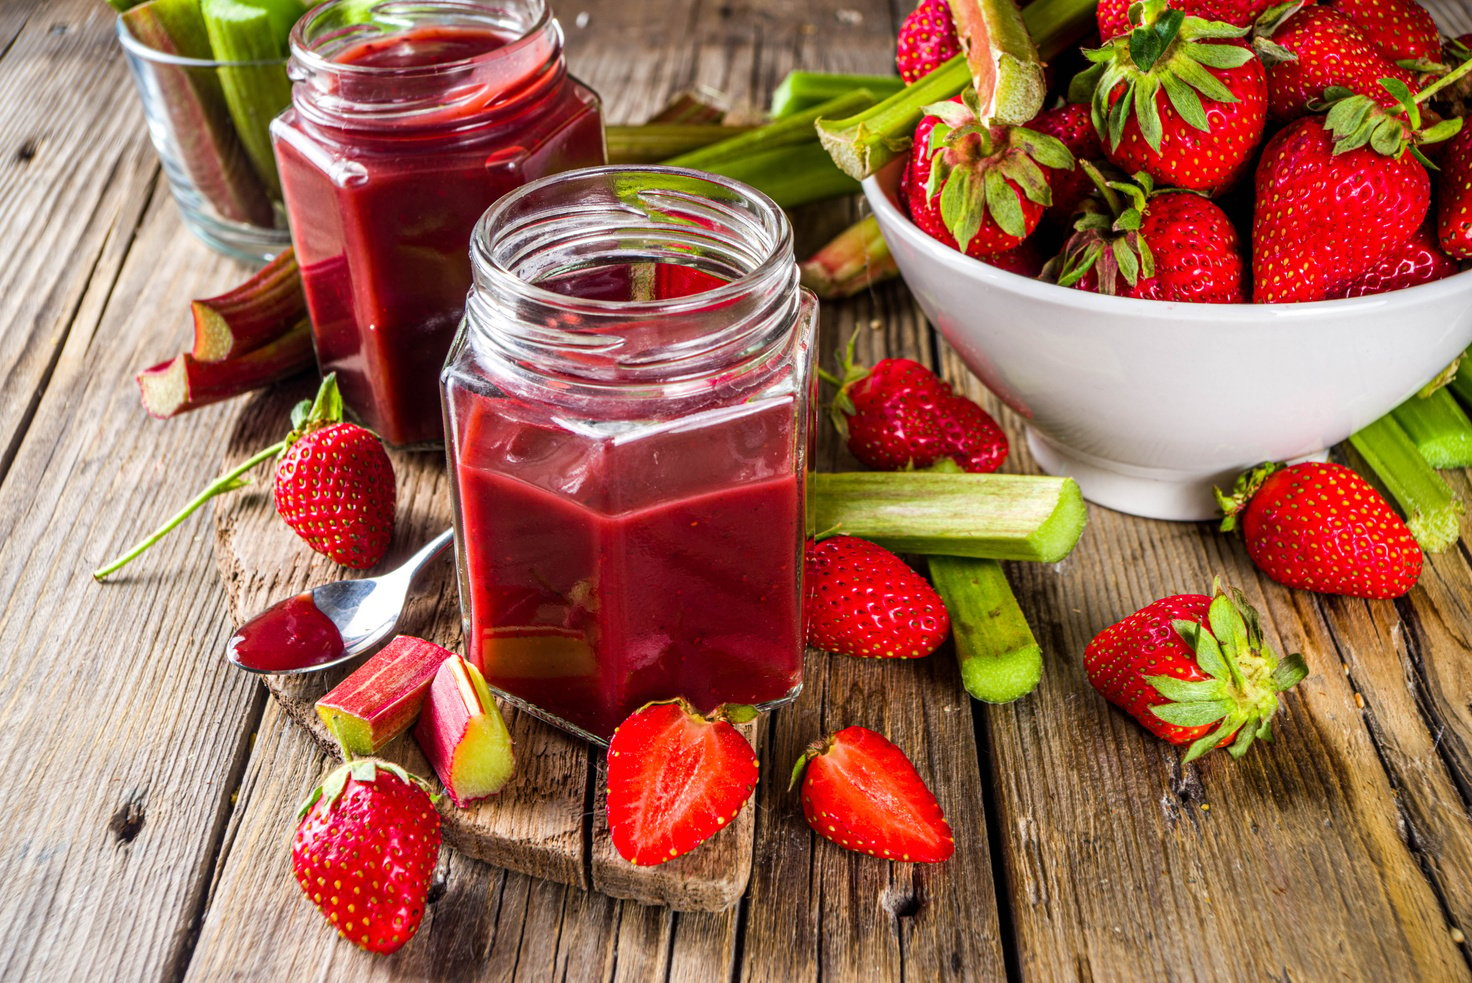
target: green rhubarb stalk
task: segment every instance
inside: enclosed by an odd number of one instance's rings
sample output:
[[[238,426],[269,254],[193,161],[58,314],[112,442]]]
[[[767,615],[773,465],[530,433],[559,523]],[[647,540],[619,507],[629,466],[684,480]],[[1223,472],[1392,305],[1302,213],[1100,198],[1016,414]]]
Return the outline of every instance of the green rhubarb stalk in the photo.
[[[780,119],[814,107],[855,90],[866,89],[878,98],[886,98],[904,89],[904,82],[896,76],[828,73],[794,70],[788,74],[773,93],[770,114],[773,119]]]
[[[1394,410],[1392,414],[1395,420],[1412,440],[1429,465],[1437,469],[1472,467],[1472,422],[1450,393],[1441,388],[1425,396],[1413,396]]]
[[[281,190],[269,133],[269,122],[290,104],[291,84],[284,64],[290,27],[306,8],[296,0],[202,0],[202,10],[214,57],[222,62],[257,63],[222,66],[219,70],[224,95],[239,136],[254,167],[274,198],[280,198]]]
[[[855,472],[809,475],[808,529],[830,530],[867,539],[898,552],[1054,563],[1064,558],[1078,542],[1088,517],[1078,486],[1072,479],[1048,476],[911,472]]]
[[[1468,352],[1458,363],[1455,374],[1448,383],[1448,387],[1461,403],[1465,409],[1472,410],[1472,352]]]
[[[929,575],[949,614],[963,686],[974,699],[990,703],[1008,703],[1034,691],[1042,675],[1042,652],[998,562],[990,560],[938,555],[929,559]]]
[[[1023,124],[1033,119],[1041,109],[1047,88],[1041,59],[1016,0],[948,0],[962,50],[966,56],[973,84],[981,96],[982,118],[1001,124]]]
[[[1350,436],[1349,440],[1402,510],[1411,533],[1423,550],[1437,552],[1447,549],[1459,539],[1462,504],[1445,480],[1430,466],[1407,434],[1390,414]]]
[[[848,92],[815,107],[700,149],[666,160],[666,165],[708,170],[713,165],[741,160],[755,153],[811,143],[815,138],[814,123],[825,115],[848,114],[874,104],[875,96],[867,90],[860,89]]]
[[[224,218],[256,225],[270,225],[273,217],[272,205],[236,134],[217,75],[212,71],[159,61],[149,61],[182,163],[199,194]],[[145,47],[169,55],[208,61],[212,56],[199,0],[150,0],[127,11],[120,19],[130,37]]]
[[[897,276],[898,268],[874,216],[870,215],[845,230],[800,265],[801,282],[821,299],[838,299],[851,296],[861,290]]]
[[[817,125],[820,137],[838,166],[857,179],[865,178],[908,150],[914,129],[922,117],[925,106],[952,98],[974,80],[963,55],[958,55],[898,93],[869,108],[846,119],[822,119]],[[1022,10],[1022,19],[1032,39],[1037,43],[1039,56],[1045,60],[1063,50],[1085,31],[1093,19],[1095,0],[1037,0]]]
[[[708,99],[721,98],[718,94],[708,94],[698,91],[686,91],[675,96],[666,106],[645,121],[650,124],[679,124],[684,125],[721,124],[726,114],[726,110]]]
[[[839,170],[817,142],[802,145],[788,146],[751,154],[746,157],[707,164],[701,169],[750,184],[773,199],[776,204],[785,209],[855,193],[860,189],[856,181]]]
[[[733,127],[714,124],[647,124],[635,126],[617,125],[606,127],[605,136],[609,164],[642,164],[657,163],[726,140],[731,137],[754,129],[754,127]]]

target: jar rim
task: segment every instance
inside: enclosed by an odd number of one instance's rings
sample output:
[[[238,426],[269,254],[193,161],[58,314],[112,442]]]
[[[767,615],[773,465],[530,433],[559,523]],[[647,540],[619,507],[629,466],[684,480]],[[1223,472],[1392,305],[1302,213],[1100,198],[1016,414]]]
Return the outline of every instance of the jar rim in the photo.
[[[306,31],[314,20],[333,9],[347,5],[354,0],[325,0],[305,12],[292,27],[289,37],[290,57],[311,71],[379,78],[425,76],[508,59],[543,33],[554,20],[550,3],[539,0],[540,10],[535,20],[518,35],[495,49],[468,57],[435,62],[427,65],[387,67],[376,65],[336,61],[321,54],[306,42]],[[367,8],[371,13],[398,8],[440,8],[451,11],[505,10],[504,0],[494,5],[486,0],[381,0]],[[334,37],[343,36],[340,30]]]
[[[777,271],[794,263],[792,256],[793,229],[784,212],[769,196],[745,182],[692,168],[657,165],[625,165],[613,164],[561,172],[527,183],[496,200],[478,220],[471,236],[473,260],[478,276],[483,275],[496,287],[507,291],[522,300],[568,311],[604,314],[625,313],[633,315],[676,314],[699,310],[742,297]],[[645,175],[678,177],[736,192],[753,205],[758,218],[771,237],[764,256],[755,266],[724,284],[678,298],[641,300],[614,300],[578,297],[547,289],[518,275],[496,256],[490,245],[493,230],[517,205],[547,189],[578,180],[590,181],[613,175]]]

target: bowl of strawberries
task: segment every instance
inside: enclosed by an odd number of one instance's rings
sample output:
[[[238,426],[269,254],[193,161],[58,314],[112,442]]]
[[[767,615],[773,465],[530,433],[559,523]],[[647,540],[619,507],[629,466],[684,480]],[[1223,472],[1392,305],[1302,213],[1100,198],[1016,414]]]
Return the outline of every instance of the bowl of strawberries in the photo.
[[[1099,4],[1100,37],[1058,107],[1004,123],[998,98],[980,98],[974,89],[925,107],[908,153],[864,180],[864,190],[893,257],[925,313],[979,378],[1026,421],[1028,442],[1043,469],[1076,477],[1088,499],[1129,514],[1194,521],[1218,515],[1213,490],[1258,462],[1311,458],[1393,409],[1455,360],[1472,338],[1472,174],[1472,129],[1460,129],[1472,55],[1461,41],[1444,41],[1428,13],[1412,0],[1339,0],[1329,5],[1244,3],[1223,22],[1222,4],[1198,0],[1148,0],[1130,6]]]

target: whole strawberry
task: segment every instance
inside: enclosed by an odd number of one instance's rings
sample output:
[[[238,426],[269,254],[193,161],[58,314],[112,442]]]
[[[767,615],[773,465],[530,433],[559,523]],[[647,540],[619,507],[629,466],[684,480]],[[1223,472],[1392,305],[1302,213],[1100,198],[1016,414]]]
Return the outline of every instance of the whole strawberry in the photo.
[[[975,90],[969,87],[960,97],[925,107],[926,116],[918,123],[901,183],[902,195],[914,225],[937,240],[976,258],[1013,249],[1032,233],[1051,200],[1047,170],[1066,171],[1073,166],[1072,156],[1058,139],[1018,126],[985,126],[979,120],[980,111]]]
[[[894,554],[875,544],[856,537],[842,535],[807,543],[804,565],[804,615],[807,644],[835,653],[863,657],[892,658],[919,658],[931,654],[949,635],[950,619],[943,602],[930,584]]]
[[[1391,62],[1410,61],[1438,62],[1441,54],[1441,37],[1432,15],[1415,0],[1330,0],[1329,6],[1351,19]]]
[[[292,411],[292,429],[283,440],[262,450],[219,477],[160,528],[125,553],[92,573],[99,581],[129,563],[213,497],[245,486],[247,472],[264,462],[276,459],[274,493],[277,512],[312,548],[351,568],[366,568],[375,565],[387,550],[395,524],[396,494],[392,464],[374,433],[341,420],[343,404],[333,374],[324,378],[314,400],[301,402]]]
[[[928,74],[941,64],[961,52],[952,15],[946,0],[922,0],[915,9],[905,17],[898,32],[896,52],[896,67],[903,80],[909,84]]]
[[[1428,223],[1389,253],[1370,269],[1345,285],[1343,289],[1331,296],[1340,298],[1366,296],[1397,290],[1435,281],[1459,272],[1460,266],[1443,251]]]
[[[759,762],[749,742],[731,723],[750,720],[756,715],[753,707],[723,706],[706,718],[682,699],[647,704],[620,724],[610,740],[607,761],[607,815],[612,842],[621,856],[634,865],[660,864],[687,853],[729,824],[750,797],[758,779]]]
[[[1266,14],[1257,31],[1266,69],[1269,114],[1276,121],[1290,121],[1311,112],[1311,107],[1325,99],[1327,90],[1338,87],[1372,98],[1388,108],[1397,102],[1379,83],[1382,78],[1396,79],[1408,87],[1415,86],[1415,75],[1392,62],[1356,23],[1339,10],[1325,6],[1298,7],[1289,3]]]
[[[1171,0],[1170,6],[1185,14],[1209,21],[1223,22],[1238,27],[1248,28],[1275,0]],[[1128,10],[1137,0],[1100,0],[1095,11],[1101,40],[1106,41],[1131,30]]]
[[[1346,90],[1330,90],[1332,101],[1327,117],[1307,117],[1289,124],[1270,141],[1257,168],[1253,235],[1253,297],[1259,303],[1315,301],[1342,295],[1350,284],[1368,272],[1409,239],[1424,222],[1430,209],[1430,180],[1417,144],[1445,138],[1455,127],[1444,123],[1421,132],[1419,110],[1405,87],[1391,80],[1386,89],[1396,92],[1403,105],[1394,111],[1382,109],[1367,97],[1349,95]]]
[[[1029,129],[1058,138],[1070,152],[1075,162],[1103,160],[1103,153],[1096,130],[1093,125],[1091,108],[1085,103],[1069,103],[1040,114],[1027,124]],[[1047,220],[1061,226],[1069,226],[1079,204],[1092,190],[1093,186],[1087,174],[1076,164],[1072,169],[1047,172],[1052,201],[1044,213]]]
[[[1262,63],[1242,39],[1247,29],[1190,16],[1165,7],[1165,0],[1146,0],[1131,7],[1139,22],[1129,33],[1084,54],[1094,65],[1076,79],[1069,94],[1090,99],[1094,124],[1108,160],[1127,173],[1147,173],[1159,183],[1216,194],[1232,185],[1243,174],[1261,139],[1266,118],[1267,92]]]
[[[800,781],[804,818],[816,833],[846,849],[900,862],[937,863],[954,855],[954,836],[935,797],[902,750],[881,735],[864,727],[850,726],[810,744],[793,768],[791,787]]]
[[[1217,492],[1224,514],[1223,531],[1241,527],[1249,556],[1259,569],[1275,581],[1297,589],[1375,599],[1400,597],[1414,586],[1422,569],[1423,555],[1406,524],[1364,478],[1341,464],[1308,462],[1285,467],[1266,463],[1240,477],[1230,496]]]
[[[851,339],[841,367],[841,378],[823,371],[822,378],[840,387],[833,408],[834,420],[854,457],[875,470],[931,469],[947,460],[969,473],[989,473],[1000,467],[1009,452],[1008,440],[995,420],[978,404],[954,393],[950,385],[916,361],[896,357],[879,361],[871,370],[855,364],[852,356],[855,337]]]
[[[370,952],[391,953],[403,946],[419,929],[441,842],[440,819],[432,800],[415,779],[398,766],[371,758],[346,762],[329,774],[300,807],[292,849],[292,868],[302,890],[343,937]]]
[[[1240,757],[1256,739],[1271,741],[1271,719],[1279,707],[1279,694],[1297,684],[1308,674],[1302,656],[1294,653],[1281,661],[1265,643],[1257,614],[1235,590],[1230,596],[1218,587],[1214,595],[1186,594],[1161,598],[1100,632],[1085,649],[1084,666],[1090,683],[1111,703],[1123,709],[1153,734],[1175,745],[1191,745],[1184,759],[1187,763],[1216,747],[1227,746],[1234,757]]]
[[[1437,236],[1442,249],[1451,256],[1463,259],[1472,259],[1472,128],[1465,127],[1448,142],[1442,162],[1437,201]]]
[[[1098,180],[1100,197],[1089,202],[1064,250],[1058,277],[1059,285],[1132,298],[1193,303],[1244,303],[1243,264],[1235,227],[1221,208],[1198,193],[1171,189],[1156,191],[1148,175],[1141,173],[1134,182],[1108,181],[1087,165]]]

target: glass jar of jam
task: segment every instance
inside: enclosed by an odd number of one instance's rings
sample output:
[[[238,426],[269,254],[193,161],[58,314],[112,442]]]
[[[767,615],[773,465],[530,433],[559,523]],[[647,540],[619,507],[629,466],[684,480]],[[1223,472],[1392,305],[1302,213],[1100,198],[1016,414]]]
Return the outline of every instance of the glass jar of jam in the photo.
[[[458,566],[467,651],[494,688],[529,711],[594,740],[606,741],[623,718],[648,701],[682,696],[704,712],[726,702],[769,706],[797,695],[802,672],[801,576],[816,300],[799,285],[788,221],[771,199],[735,181],[681,169],[603,167],[543,179],[504,197],[478,223],[471,246],[475,283],[443,379],[447,448],[454,489]]]
[[[303,16],[291,33],[292,106],[271,126],[285,202],[309,306],[318,361],[323,372],[335,371],[348,408],[389,443],[401,447],[437,442],[443,435],[437,381],[472,283],[467,247],[475,222],[490,204],[515,187],[549,174],[605,161],[599,102],[594,93],[568,75],[563,59],[561,30],[542,0],[330,0]]]

